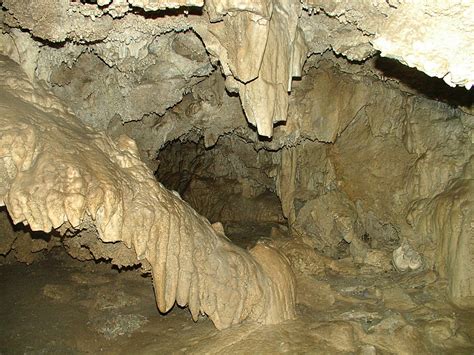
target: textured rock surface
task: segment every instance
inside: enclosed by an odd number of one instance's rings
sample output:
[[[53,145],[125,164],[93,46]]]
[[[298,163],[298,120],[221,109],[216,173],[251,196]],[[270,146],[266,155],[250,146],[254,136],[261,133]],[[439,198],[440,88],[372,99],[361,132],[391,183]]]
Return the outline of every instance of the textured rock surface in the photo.
[[[182,99],[186,91],[212,72],[213,68],[200,41],[193,32],[166,34],[140,43],[143,47],[139,49],[135,59],[129,51],[134,50],[125,45],[125,57],[121,60],[121,47],[116,47],[105,44],[98,44],[94,46],[95,53],[80,53],[72,60],[73,64],[61,63],[60,65],[51,67],[51,56],[55,56],[54,51],[43,50],[39,54],[44,77],[52,85],[52,89],[58,97],[68,101],[81,120],[91,126],[104,130],[113,118],[117,117],[122,122],[138,121],[148,114],[163,115],[169,107],[173,106]],[[51,72],[46,72],[49,65]]]
[[[244,319],[273,322],[261,305],[276,295],[274,285],[287,283],[269,270],[268,254],[279,253],[258,245],[253,257],[229,243],[224,234],[236,227],[231,223],[244,220],[248,223],[240,234],[255,242],[263,229],[252,230],[254,222],[288,222],[289,239],[284,225],[272,226],[272,237],[280,238],[293,270],[305,270],[297,276],[300,302],[321,312],[343,302],[351,303],[350,294],[359,292],[367,305],[383,301],[394,313],[381,315],[361,309],[332,317],[333,323],[310,327],[316,339],[331,343],[328,349],[349,352],[392,351],[398,336],[409,340],[399,346],[401,352],[429,352],[419,339],[424,334],[436,347],[458,341],[453,320],[434,320],[428,309],[444,310],[443,301],[415,300],[406,289],[384,285],[380,290],[365,290],[362,284],[336,292],[324,280],[311,278],[327,272],[351,276],[398,273],[417,285],[416,276],[434,269],[439,274],[442,293],[445,281],[450,300],[462,308],[474,307],[473,176],[474,109],[473,82],[473,1],[349,0],[155,0],[101,0],[97,1],[3,0],[0,13],[0,52],[19,64],[28,78],[4,80],[4,109],[15,106],[16,116],[5,114],[0,125],[0,150],[8,156],[0,161],[0,191],[15,221],[27,221],[33,228],[49,231],[61,225],[62,241],[68,252],[79,260],[108,259],[120,267],[140,266],[154,273],[159,308],[166,311],[172,303],[189,304],[194,317],[203,311],[221,328]],[[49,240],[9,230],[0,243],[0,252],[7,263],[15,258],[31,263],[59,242],[56,237]],[[176,194],[168,192],[154,182],[156,170],[191,206],[217,223],[212,226],[198,216]],[[199,298],[186,296],[181,285],[189,281],[191,290],[200,289]],[[46,85],[71,111],[39,87]],[[425,318],[419,325],[408,322],[407,317]],[[237,313],[231,315],[222,310],[223,302]],[[181,262],[186,250],[195,250],[185,263]],[[291,306],[280,317],[291,317]],[[309,299],[322,301],[318,309]],[[0,75],[11,75],[5,65]],[[247,288],[253,296],[243,300]],[[205,276],[190,280],[189,274]]]
[[[0,351],[10,349],[48,353],[85,352],[95,353],[105,348],[111,353],[152,353],[161,352],[223,353],[228,354],[253,353],[257,348],[259,353],[319,353],[358,352],[364,354],[400,352],[410,354],[415,351],[420,354],[445,353],[472,353],[473,324],[468,312],[457,312],[441,295],[445,287],[437,278],[434,272],[421,272],[414,274],[380,273],[364,273],[354,265],[350,266],[343,260],[328,260],[312,250],[311,266],[319,262],[319,273],[298,273],[298,318],[281,324],[262,326],[249,322],[218,332],[209,320],[204,319],[196,324],[191,324],[189,312],[180,308],[166,315],[158,315],[152,304],[153,298],[149,281],[135,272],[117,272],[108,265],[77,261],[58,253],[44,261],[28,266],[17,263],[0,267],[0,282],[4,289],[0,296],[0,308],[4,321],[0,323],[1,338]],[[294,241],[285,248],[297,262]],[[300,253],[299,260],[311,261]],[[43,327],[46,321],[51,327]]]
[[[360,259],[361,254],[374,255],[369,248],[382,249],[393,254],[395,266],[404,271],[433,267],[450,280],[449,289],[452,301],[459,305],[472,307],[472,281],[474,266],[467,254],[472,253],[474,211],[472,207],[472,116],[442,103],[408,95],[388,84],[363,76],[341,73],[323,65],[308,75],[294,91],[296,107],[290,109],[288,127],[281,127],[297,145],[294,149],[283,149],[277,184],[284,212],[296,233],[306,235],[322,252],[332,245],[333,254],[343,234],[333,227],[338,219],[321,217],[324,207],[328,206],[330,213],[338,214],[337,198],[329,198],[333,190],[343,191],[355,206],[352,220],[361,220],[363,229],[352,228],[356,241],[367,239],[369,244],[350,245],[350,251],[354,259]],[[312,140],[335,141],[334,146],[312,141]],[[327,98],[335,92],[344,102]],[[278,140],[281,133],[278,128],[275,135]],[[318,204],[317,199],[330,201]]]
[[[329,50],[355,61],[367,60],[377,52],[423,71],[429,75],[443,78],[449,85],[472,86],[474,45],[473,30],[474,7],[469,1],[455,0],[447,2],[390,1],[352,2],[336,0],[308,0],[214,1],[190,0],[169,1],[105,0],[94,3],[59,1],[4,0],[1,14],[3,23],[10,27],[26,30],[39,39],[58,44],[58,49],[40,45],[24,33],[3,35],[1,41],[2,52],[16,58],[30,75],[36,74],[52,85],[81,85],[85,91],[77,97],[66,90],[58,90],[78,104],[86,99],[91,107],[76,107],[76,113],[91,124],[104,128],[113,116],[109,105],[103,105],[101,101],[109,100],[113,102],[124,122],[140,119],[142,114],[159,113],[179,102],[185,92],[211,70],[206,58],[199,61],[199,52],[206,50],[215,66],[219,65],[226,78],[226,86],[229,91],[238,93],[248,121],[255,126],[260,135],[272,137],[274,123],[286,121],[293,77],[300,77],[303,65],[308,55],[324,53]],[[110,68],[103,67],[101,75],[87,79],[87,75],[73,75],[72,81],[55,81],[53,73],[82,68],[80,63],[76,63],[84,52],[92,52]],[[173,33],[193,29],[199,36],[199,41],[189,33],[185,35]],[[90,93],[90,86],[105,86],[96,93]],[[185,40],[175,48],[176,38]],[[168,16],[160,10],[173,9]],[[105,87],[114,88],[106,93]]]
[[[337,52],[346,56],[350,59],[361,60],[372,54],[373,48],[380,51],[382,56],[394,58],[409,66],[415,67],[429,75],[441,78],[451,86],[460,85],[470,89],[474,84],[472,55],[474,51],[472,27],[474,23],[474,5],[469,1],[458,0],[448,1],[388,1],[380,0],[369,2],[353,2],[342,0],[304,0],[304,5],[310,13],[322,11],[330,17],[339,20],[348,35],[338,36],[342,26],[335,26],[337,34],[330,34],[321,37]],[[317,32],[325,27],[314,26]]]
[[[474,26],[474,5],[469,1],[452,1],[447,2],[441,1],[434,2],[424,1],[408,1],[399,5],[395,15],[389,18],[380,29],[372,43],[376,49],[380,50],[382,55],[397,59],[411,67],[415,67],[431,76],[442,78],[448,84],[452,86],[459,85],[470,89],[474,84],[474,63],[471,57],[474,51],[474,33],[470,30],[465,30]],[[418,30],[413,32],[415,25]]]
[[[158,156],[160,163],[156,174],[159,180],[167,187],[177,191],[194,209],[214,222],[284,222],[279,199],[273,191],[274,184],[273,175],[278,165],[273,160],[274,154],[265,150],[256,151],[252,145],[242,139],[231,136],[223,136],[212,149],[206,149],[202,141],[197,143],[176,142],[163,149]]]
[[[363,230],[357,215],[356,209],[344,194],[337,191],[333,191],[307,202],[297,212],[297,217],[293,226],[293,231],[297,234],[306,236],[314,243],[312,246],[326,255],[333,257],[338,257],[338,254],[344,253],[344,246],[348,245],[356,238],[363,234]]]
[[[122,243],[135,252],[138,260],[144,259],[151,265],[158,308],[163,312],[169,311],[175,303],[189,307],[194,319],[200,313],[208,315],[219,330],[248,319],[264,323],[275,323],[294,316],[294,282],[291,270],[284,257],[271,247],[259,244],[248,253],[232,244],[224,235],[215,231],[209,223],[176,195],[166,190],[139,159],[135,143],[124,135],[115,143],[102,133],[98,133],[85,126],[64,108],[60,101],[39,86],[29,82],[18,66],[3,58],[1,62],[2,86],[0,152],[2,170],[6,172],[0,181],[0,203],[5,205],[14,222],[27,224],[34,230],[49,232],[67,222],[75,229],[86,223],[92,223],[98,231],[98,238],[107,243]]]

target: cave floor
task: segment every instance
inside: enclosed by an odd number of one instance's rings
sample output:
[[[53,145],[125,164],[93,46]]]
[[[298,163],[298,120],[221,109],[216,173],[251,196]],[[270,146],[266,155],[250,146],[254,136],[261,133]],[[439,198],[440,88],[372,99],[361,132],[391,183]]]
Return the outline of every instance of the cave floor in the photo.
[[[118,272],[105,263],[79,262],[57,250],[44,260],[28,266],[17,263],[0,266],[0,354],[50,354],[99,353],[122,354],[175,353],[217,353],[221,354],[242,353],[252,354],[293,353],[354,353],[367,354],[474,353],[474,314],[454,309],[443,299],[445,285],[437,280],[433,273],[426,272],[413,275],[383,274],[327,274],[323,277],[299,275],[297,319],[273,326],[261,326],[247,323],[219,332],[207,318],[203,317],[197,323],[193,322],[187,310],[176,307],[166,315],[160,315],[156,308],[150,278],[144,277],[136,270]],[[268,229],[255,227],[240,230],[234,225],[234,238],[253,230],[255,235],[264,235]],[[254,244],[256,237],[245,241],[239,240],[241,245]]]

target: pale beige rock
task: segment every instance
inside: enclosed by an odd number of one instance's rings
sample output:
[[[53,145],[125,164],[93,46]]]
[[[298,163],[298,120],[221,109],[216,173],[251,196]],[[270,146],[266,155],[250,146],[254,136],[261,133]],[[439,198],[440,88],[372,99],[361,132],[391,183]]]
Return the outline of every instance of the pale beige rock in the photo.
[[[391,17],[380,27],[376,36],[372,42],[375,48],[381,51],[381,55],[394,58],[409,66],[418,68],[430,76],[442,78],[448,84],[452,86],[463,86],[469,89],[474,85],[474,62],[471,58],[474,54],[474,4],[470,1],[456,0],[458,1],[403,1]]]
[[[174,305],[188,306],[194,319],[201,313],[207,314],[219,330],[248,319],[267,324],[295,317],[294,277],[286,259],[273,248],[260,243],[248,253],[217,234],[206,219],[200,216],[176,195],[166,190],[138,158],[138,151],[134,141],[123,135],[116,143],[102,133],[96,132],[81,123],[53,96],[37,84],[31,84],[18,66],[2,57],[1,70],[0,158],[4,162],[12,162],[9,177],[0,181],[1,191],[6,191],[0,198],[1,204],[6,206],[13,221],[28,224],[32,230],[50,231],[68,222],[76,229],[90,217],[98,233],[98,238],[107,243],[122,243],[135,252],[138,260],[145,260],[151,264],[158,308],[163,312],[169,311]]]
[[[229,0],[224,1],[180,0],[104,0],[94,3],[43,0],[32,2],[28,0],[3,1],[2,22],[13,28],[25,29],[38,38],[52,42],[70,45],[70,41],[75,42],[82,52],[88,47],[110,66],[118,68],[123,74],[112,74],[131,78],[124,87],[135,86],[124,95],[134,104],[124,106],[136,106],[138,114],[163,111],[152,111],[153,105],[149,95],[152,90],[161,91],[160,96],[168,94],[158,86],[143,84],[135,87],[137,63],[131,64],[132,60],[147,62],[147,50],[152,39],[167,32],[194,29],[202,40],[215,65],[219,64],[226,78],[229,91],[238,92],[248,121],[256,127],[260,135],[272,137],[274,124],[287,121],[289,93],[292,89],[292,78],[301,76],[302,66],[309,54],[321,54],[330,50],[351,60],[362,61],[372,57],[378,48],[383,54],[424,71],[429,75],[441,77],[450,85],[461,85],[469,88],[472,84],[473,27],[472,22],[474,7],[468,1],[452,0],[446,3],[422,1],[389,2],[382,0],[367,2],[357,2],[334,0],[309,0],[303,1],[261,0],[257,1]],[[20,60],[31,69],[38,60],[44,64],[45,60],[24,54]],[[177,103],[183,96],[170,90],[170,100],[165,100],[165,109]],[[174,58],[180,71],[186,71],[191,64]],[[71,64],[71,54],[61,48],[64,63]],[[140,9],[153,14],[151,19],[136,13],[133,9]],[[188,91],[193,82],[178,86],[179,92]],[[129,110],[123,121],[131,120],[133,110]],[[177,12],[170,16],[164,10],[177,8]],[[167,72],[170,68],[164,65],[156,71]],[[43,68],[37,74],[48,76]],[[31,76],[35,69],[27,71]],[[324,139],[331,141],[332,135]],[[114,99],[119,106],[120,100]]]
[[[353,41],[345,39],[349,46],[344,46],[344,40],[335,35],[330,42],[335,52],[339,52],[351,59],[365,59],[374,53],[369,50],[363,56],[363,48],[372,47],[381,51],[382,55],[396,59],[409,66],[415,67],[429,75],[441,78],[451,86],[465,86],[468,90],[473,84],[473,72],[474,34],[473,30],[474,6],[470,1],[457,0],[445,1],[414,1],[410,0],[394,1],[377,0],[369,2],[363,1],[356,2],[345,0],[306,0],[302,2],[310,14],[321,11],[328,16],[338,20],[340,24],[331,26],[337,31],[345,30]],[[309,38],[314,37],[313,31],[318,34],[318,24],[315,30],[309,30]],[[316,38],[314,42],[324,46],[325,35],[320,41]],[[350,47],[355,45],[355,57]],[[318,47],[313,44],[316,53]]]
[[[420,269],[423,265],[422,259],[420,255],[405,241],[404,241],[400,247],[393,251],[393,263],[397,270],[401,272],[410,271],[414,271]]]
[[[306,57],[306,46],[301,31],[298,26],[298,17],[301,10],[299,4],[295,1],[286,2],[277,0],[272,2],[272,6],[255,7],[243,2],[241,6],[249,12],[231,12],[236,7],[232,4],[227,4],[228,8],[221,6],[217,7],[211,1],[211,8],[215,14],[222,14],[227,13],[222,22],[209,25],[201,24],[195,28],[200,35],[211,54],[220,60],[225,76],[231,76],[237,80],[234,84],[235,89],[239,91],[243,107],[249,122],[256,127],[260,135],[271,137],[273,133],[273,124],[282,121],[286,121],[288,106],[288,94],[291,90],[291,81],[293,77],[301,75],[301,69]]]
[[[420,201],[410,212],[409,218],[417,227],[417,232],[423,236],[432,238],[436,241],[437,249],[437,265],[441,275],[449,279],[449,297],[457,306],[470,308],[474,307],[474,259],[472,258],[474,246],[473,240],[474,232],[474,200],[473,158],[466,164],[462,177],[453,180],[444,192],[436,196],[432,200]]]
[[[207,0],[206,3],[206,8],[210,15],[211,20],[215,20],[230,12],[244,11],[256,14],[263,18],[269,19],[272,13],[273,7],[273,0],[261,0],[257,1],[253,0]]]
[[[334,53],[342,55],[350,60],[357,61],[362,61],[374,55],[376,51],[370,43],[370,37],[354,25],[339,21],[336,17],[328,16],[323,12],[314,13],[310,10],[304,11],[300,19],[299,24],[303,32],[305,40],[308,46],[309,54],[321,54],[331,49]]]

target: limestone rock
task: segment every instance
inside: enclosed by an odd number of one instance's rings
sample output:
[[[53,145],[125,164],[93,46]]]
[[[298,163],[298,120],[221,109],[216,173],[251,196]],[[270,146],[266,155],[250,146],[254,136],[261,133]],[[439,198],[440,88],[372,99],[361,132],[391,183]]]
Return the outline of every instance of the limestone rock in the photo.
[[[412,210],[409,217],[412,223],[416,223],[417,231],[423,236],[429,236],[436,240],[438,269],[443,277],[448,277],[449,283],[449,294],[451,301],[460,307],[472,308],[474,304],[474,290],[473,279],[474,261],[472,257],[474,242],[473,244],[474,228],[473,222],[474,218],[473,198],[474,194],[473,163],[472,159],[466,164],[462,177],[454,179],[444,192],[427,201],[420,201]]]
[[[336,192],[330,192],[306,203],[297,214],[297,218],[292,228],[296,234],[308,236],[315,248],[327,255],[335,257],[342,252],[341,245],[347,245],[350,243],[362,233],[362,227],[359,223],[355,209],[343,194]]]
[[[215,66],[219,65],[225,75],[228,91],[238,92],[248,121],[255,126],[260,135],[272,137],[274,124],[287,121],[289,94],[292,90],[292,77],[301,77],[303,65],[308,55],[321,54],[330,50],[351,60],[364,61],[374,55],[377,50],[410,66],[415,66],[429,75],[441,77],[450,85],[472,86],[473,27],[472,22],[474,7],[468,1],[452,0],[446,3],[395,1],[352,2],[335,0],[311,0],[299,1],[265,0],[253,1],[231,0],[222,1],[184,0],[104,0],[93,2],[6,0],[2,3],[2,22],[9,27],[28,31],[36,38],[70,47],[80,47],[79,53],[92,49],[106,64],[120,70],[111,76],[125,76],[126,87],[133,86],[135,90],[128,91],[125,95],[140,113],[155,106],[148,93],[153,90],[160,91],[160,95],[167,96],[167,92],[160,85],[136,84],[141,78],[135,71],[138,62],[150,62],[145,60],[151,41],[161,35],[170,36],[172,31],[194,30],[200,37]],[[197,82],[173,84],[166,81],[167,85],[177,85],[163,105],[167,108],[178,102],[186,90]],[[29,76],[34,74],[36,61],[47,65],[47,60],[23,55],[19,60],[29,67]],[[70,54],[62,48],[55,48],[62,62],[72,65]],[[186,72],[192,63],[172,58],[181,72]],[[153,72],[173,70],[167,63],[157,63],[164,66],[160,69],[154,68]],[[167,16],[166,9],[177,9],[173,16]],[[130,121],[130,110],[123,121]],[[48,52],[47,45],[39,52]],[[46,75],[41,67],[38,74]]]
[[[17,235],[12,227],[11,223],[5,211],[0,212],[0,228],[1,232],[0,245],[0,255],[3,256],[7,254],[12,248],[12,246],[18,235]]]
[[[472,288],[469,284],[473,269],[466,253],[471,253],[473,212],[471,207],[472,173],[471,116],[439,101],[415,98],[385,82],[376,81],[355,73],[344,73],[332,70],[320,62],[317,75],[308,70],[308,75],[294,88],[294,107],[290,106],[288,125],[275,130],[276,147],[285,142],[295,148],[283,148],[277,182],[277,190],[281,200],[284,213],[292,226],[308,202],[332,190],[342,191],[348,196],[362,225],[363,234],[368,243],[356,243],[350,248],[359,261],[366,264],[371,256],[375,258],[370,262],[388,270],[387,255],[394,254],[394,263],[400,270],[411,270],[423,267],[436,270],[449,279],[451,299],[457,304],[470,308]],[[316,230],[329,217],[324,215],[317,220],[311,219],[299,224],[306,230]],[[334,107],[328,93],[333,91],[347,99]],[[311,141],[325,136],[335,140],[333,146]],[[326,102],[324,108],[317,102]],[[389,97],[388,101],[378,99]],[[371,254],[371,250],[380,250]]]
[[[36,83],[31,83],[18,66],[3,57],[0,63],[1,71],[0,158],[11,170],[0,182],[0,191],[6,191],[0,198],[1,205],[5,205],[14,223],[26,223],[34,230],[49,232],[67,222],[74,228],[79,228],[89,217],[97,230],[99,238],[106,243],[122,243],[128,248],[134,251],[138,260],[146,260],[151,265],[157,304],[162,313],[168,311],[175,305],[188,306],[194,319],[201,313],[209,316],[218,329],[222,329],[249,319],[263,323],[275,323],[294,317],[294,277],[286,259],[273,248],[259,243],[249,252],[239,248],[217,234],[208,221],[199,215],[187,204],[156,181],[144,163],[139,160],[137,147],[129,137],[121,136],[116,143],[103,133],[99,133],[84,125],[65,108],[61,102]]]
[[[430,76],[442,78],[448,84],[452,86],[459,85],[470,89],[474,84],[474,63],[471,58],[474,53],[474,32],[471,30],[474,24],[474,5],[468,1],[447,1],[446,2],[408,1],[400,4],[392,16],[381,26],[375,38],[372,42],[375,48],[381,51],[382,55],[394,58],[411,67],[416,67]]]
[[[223,73],[236,79],[235,85],[240,94],[243,108],[250,123],[256,126],[260,135],[271,137],[273,133],[273,123],[286,120],[288,105],[288,94],[291,90],[291,81],[294,76],[300,76],[302,66],[306,57],[306,46],[301,31],[298,27],[299,5],[296,1],[285,2],[277,0],[272,2],[271,6],[254,7],[248,3],[242,3],[238,8],[243,8],[249,12],[234,11],[233,4],[229,4],[227,9],[221,5],[217,8],[214,3],[215,13],[221,14],[228,13],[221,22],[214,23],[206,28],[200,26],[196,28],[210,53],[219,59],[223,68]],[[271,2],[261,2],[266,5]]]
[[[422,259],[420,255],[405,241],[402,245],[393,252],[393,263],[397,270],[401,272],[410,271],[414,271],[420,269],[423,265]]]
[[[336,0],[304,0],[304,5],[310,14],[321,12],[332,18],[336,19],[341,24],[331,26],[338,31],[345,30],[350,38],[356,39],[352,43],[357,44],[356,51],[369,46],[381,51],[381,55],[394,58],[407,65],[415,67],[429,75],[441,78],[451,86],[459,85],[464,86],[468,89],[473,85],[473,69],[472,56],[474,52],[473,39],[473,29],[474,8],[469,1],[458,0],[437,2],[421,1],[389,1],[379,0],[370,2],[355,2]],[[329,35],[335,37],[330,42],[337,51],[338,39],[337,35]],[[374,52],[367,50],[365,55],[360,55],[354,59],[365,59]],[[345,53],[346,48],[342,47],[342,54],[351,58],[351,52]]]

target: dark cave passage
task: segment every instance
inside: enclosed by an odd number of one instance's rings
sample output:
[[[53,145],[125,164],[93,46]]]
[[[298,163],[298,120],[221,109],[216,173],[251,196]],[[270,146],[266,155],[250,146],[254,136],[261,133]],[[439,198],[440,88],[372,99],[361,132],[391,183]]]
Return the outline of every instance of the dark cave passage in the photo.
[[[167,144],[159,153],[157,159],[159,163],[156,175],[158,180],[167,188],[175,191],[199,213],[208,218],[211,223],[221,222],[228,237],[239,246],[250,247],[260,238],[269,236],[272,228],[286,228],[286,219],[283,215],[280,200],[276,194],[274,181],[271,176],[277,168],[279,152],[269,152],[264,150],[256,151],[252,144],[232,135],[227,135],[220,138],[212,148],[205,148],[202,138],[198,142],[182,141],[175,141]]]
[[[462,0],[430,1],[375,0],[370,2],[291,0],[222,1],[218,0],[90,0],[53,2],[49,0],[0,0],[0,354],[148,354],[155,353],[240,354],[473,354],[474,344],[474,59],[474,4]]]

